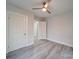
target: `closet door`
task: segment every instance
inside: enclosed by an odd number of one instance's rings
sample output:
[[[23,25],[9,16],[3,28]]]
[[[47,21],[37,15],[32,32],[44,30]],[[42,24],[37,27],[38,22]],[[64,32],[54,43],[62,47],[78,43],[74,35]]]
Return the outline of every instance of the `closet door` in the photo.
[[[40,21],[38,27],[38,39],[46,39],[46,21]]]
[[[8,43],[8,47],[9,51],[12,51],[23,47],[27,46],[28,42],[28,17],[21,14],[16,13],[12,12],[9,12],[8,15],[8,27],[9,31],[8,29],[9,33],[8,31],[9,35],[8,38],[9,36]]]

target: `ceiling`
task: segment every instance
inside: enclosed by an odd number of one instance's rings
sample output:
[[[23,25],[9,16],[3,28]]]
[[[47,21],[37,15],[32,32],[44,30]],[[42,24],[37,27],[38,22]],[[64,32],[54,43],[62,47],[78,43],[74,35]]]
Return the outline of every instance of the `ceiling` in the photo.
[[[50,16],[58,15],[59,14],[65,13],[69,11],[72,11],[73,10],[73,0],[53,0],[50,2],[50,4],[49,4],[49,9],[50,9],[50,11],[52,12],[52,14],[49,14],[48,13],[41,10],[32,10],[32,8],[34,8],[34,7],[42,7],[42,3],[44,0],[6,0],[7,4],[11,4],[11,5],[14,5],[16,7],[16,6],[21,8],[25,10],[28,10],[34,13],[36,16],[38,16],[38,17],[49,17]],[[45,1],[46,1],[46,0]]]

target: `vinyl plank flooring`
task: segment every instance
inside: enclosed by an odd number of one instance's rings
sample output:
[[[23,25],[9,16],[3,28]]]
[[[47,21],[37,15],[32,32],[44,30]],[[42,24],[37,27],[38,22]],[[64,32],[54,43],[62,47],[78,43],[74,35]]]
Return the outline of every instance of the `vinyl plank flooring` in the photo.
[[[60,44],[53,42],[52,42],[48,40],[37,40],[39,41],[35,42],[35,44],[28,47],[25,47],[11,52],[7,54],[7,55],[6,59],[73,59],[73,49],[74,48],[70,47]]]

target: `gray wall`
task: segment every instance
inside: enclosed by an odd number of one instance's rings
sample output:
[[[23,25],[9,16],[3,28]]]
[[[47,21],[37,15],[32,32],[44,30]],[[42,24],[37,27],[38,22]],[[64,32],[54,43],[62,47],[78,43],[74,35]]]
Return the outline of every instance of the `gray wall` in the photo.
[[[74,45],[73,44],[73,12],[72,11],[58,16],[52,17],[47,19],[48,24],[47,25],[47,31],[48,35],[47,33],[48,40],[54,41],[60,43],[70,46]]]

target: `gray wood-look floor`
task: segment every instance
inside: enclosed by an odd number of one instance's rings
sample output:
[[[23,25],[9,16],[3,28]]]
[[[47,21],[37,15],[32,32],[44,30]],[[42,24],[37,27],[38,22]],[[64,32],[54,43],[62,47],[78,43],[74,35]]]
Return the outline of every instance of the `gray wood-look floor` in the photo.
[[[73,59],[73,49],[74,48],[70,47],[60,44],[46,40],[37,40],[39,41],[35,42],[35,44],[28,47],[25,47],[12,52],[10,52],[8,53],[6,58],[9,59]]]

